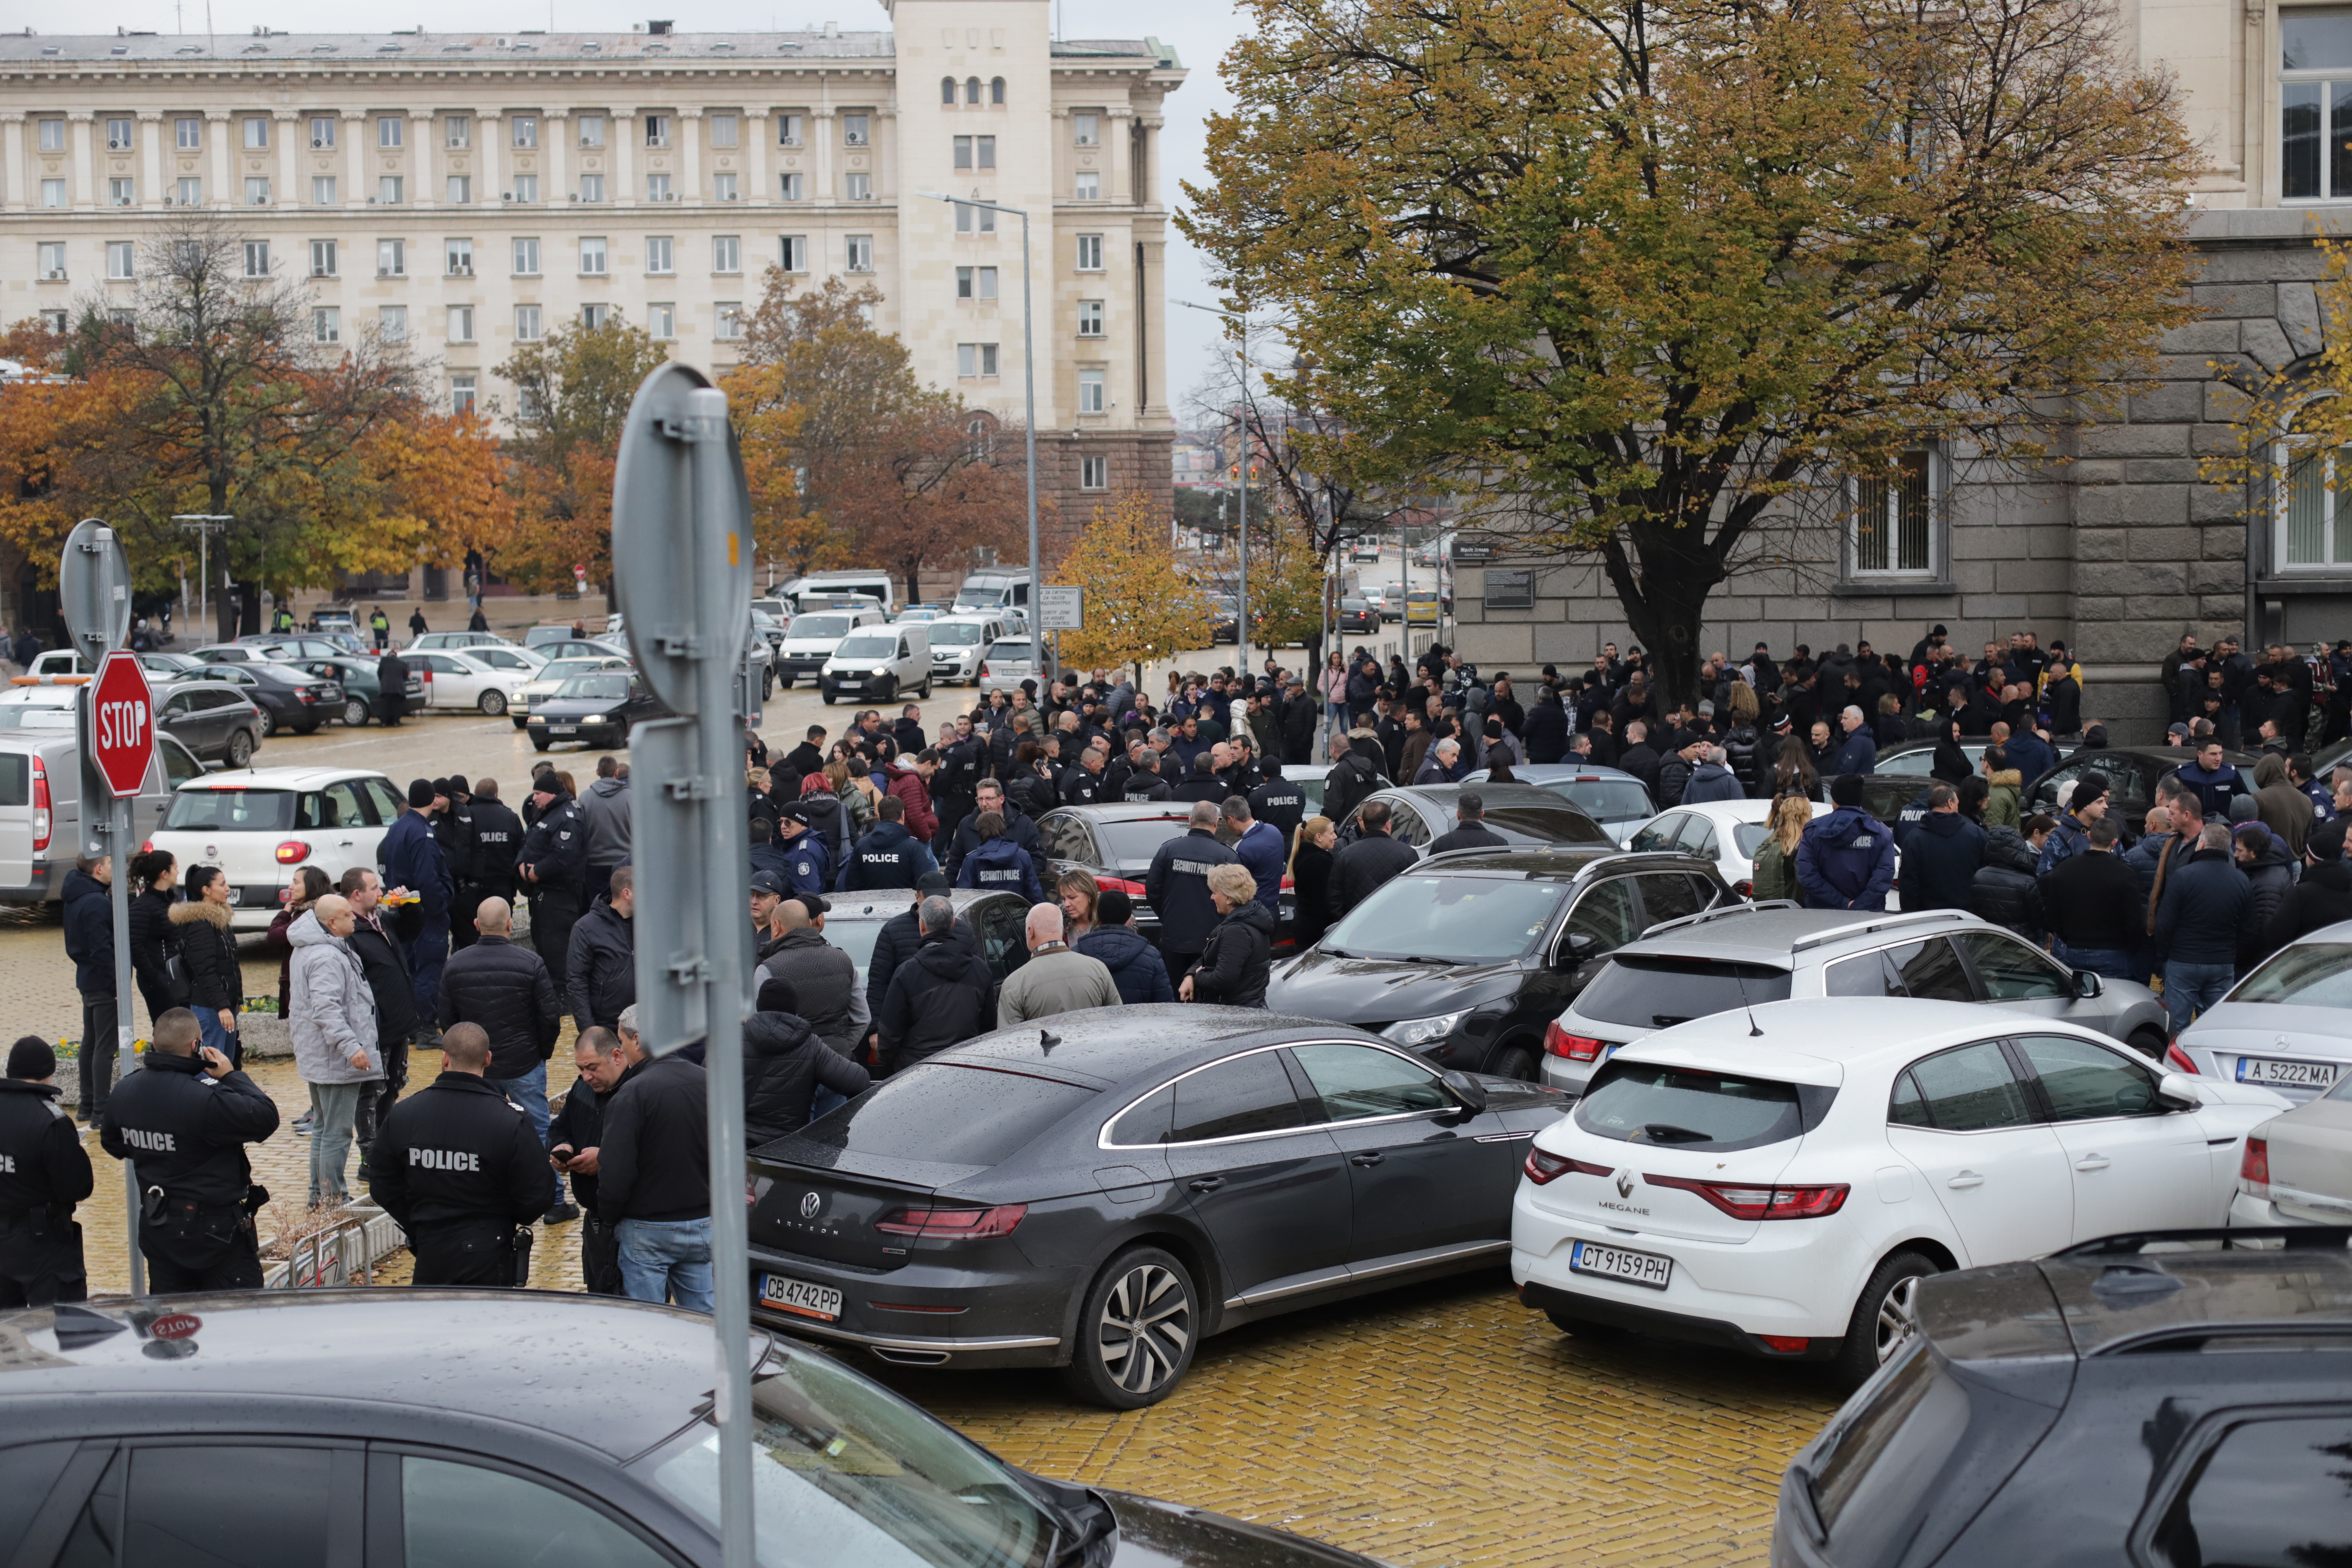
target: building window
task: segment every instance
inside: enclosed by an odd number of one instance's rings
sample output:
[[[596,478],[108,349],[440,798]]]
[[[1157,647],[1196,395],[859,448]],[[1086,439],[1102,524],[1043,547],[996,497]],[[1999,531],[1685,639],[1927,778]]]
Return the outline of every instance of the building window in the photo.
[[[722,301],[716,304],[717,338],[720,341],[740,341],[743,335],[741,305],[740,301]]]
[[[785,173],[780,175],[781,199],[787,202],[797,202],[803,199],[803,175],[798,173]]]
[[[713,197],[719,202],[736,202],[739,198],[739,175],[730,172],[722,172],[713,174]]]
[[[517,405],[516,416],[518,420],[527,422],[536,420],[540,416],[541,406],[538,395],[534,388],[527,384],[517,387]]]
[[[244,276],[249,279],[262,279],[270,276],[269,246],[267,240],[247,240],[243,243]]]
[[[540,241],[535,237],[515,237],[512,243],[513,261],[512,271],[515,276],[537,276],[540,272]]]
[[[845,195],[848,201],[866,201],[873,199],[871,174],[860,173],[850,173],[845,175]]]
[[[450,342],[471,342],[475,341],[475,325],[474,306],[449,306],[446,311],[446,336]]]
[[[673,240],[668,237],[650,237],[646,239],[646,268],[648,273],[667,274],[674,271]]]
[[[1083,369],[1078,372],[1078,395],[1077,412],[1083,415],[1099,415],[1106,412],[1106,372],[1101,369]]]
[[[728,274],[740,273],[741,269],[740,247],[740,236],[714,236],[712,243],[712,268],[715,273]]]
[[[514,334],[517,342],[538,342],[542,336],[542,316],[541,305],[519,305],[515,308]]]
[[[405,306],[387,305],[379,307],[378,332],[383,341],[389,342],[404,342],[407,339],[407,310]]]
[[[375,275],[380,278],[404,278],[408,276],[408,241],[402,239],[380,239],[375,242]],[[451,252],[453,267],[456,252]],[[468,265],[472,262],[469,255]]]
[[[269,205],[270,194],[268,178],[265,176],[247,176],[245,182],[246,200],[248,205]]]
[[[108,119],[107,123],[107,145],[110,152],[128,152],[132,150],[134,142],[134,121],[130,119]]]
[[[180,117],[175,119],[175,145],[179,151],[199,151],[202,145],[202,119],[195,117]]]
[[[107,277],[113,280],[128,280],[134,276],[133,268],[134,245],[131,242],[109,241],[106,247]]]
[[[476,378],[470,374],[453,374],[450,381],[450,403],[452,416],[463,416],[472,414],[476,405]]]
[[[1085,456],[1080,458],[1080,488],[1085,490],[1104,490],[1108,489],[1108,458],[1104,456]]]
[[[1105,271],[1102,235],[1076,235],[1076,269],[1082,271]]]
[[[992,343],[960,343],[957,348],[959,375],[964,377],[993,377],[999,375],[999,344]]]
[[[1856,476],[1850,488],[1854,510],[1852,542],[1853,574],[1857,576],[1930,576],[1935,570],[1932,533],[1935,471],[1934,454],[1927,449],[1900,453],[1891,471],[1882,476]]]
[[[44,119],[37,121],[37,140],[38,151],[46,153],[63,153],[66,149],[65,121],[60,119]]]
[[[605,143],[605,117],[600,114],[589,114],[578,117],[579,146],[584,149],[602,149]]]
[[[471,205],[471,180],[469,175],[453,174],[446,177],[446,198],[448,205]]]
[[[470,148],[471,132],[471,120],[469,116],[451,115],[445,120],[445,144],[447,148],[461,150]]]
[[[332,239],[314,239],[310,244],[310,275],[315,278],[333,278],[339,275],[338,242]]]
[[[647,305],[647,321],[650,333],[656,341],[675,341],[675,304],[656,302]]]
[[[992,170],[996,167],[994,136],[960,136],[952,138],[953,165],[957,170],[982,169]]]
[[[787,113],[776,116],[779,146],[797,147],[803,144],[803,115]]]
[[[403,175],[381,175],[379,179],[378,204],[385,205],[403,205],[404,187]]]
[[[870,142],[869,116],[862,113],[841,115],[844,133],[844,145],[850,147],[866,147]]]
[[[42,180],[42,204],[44,207],[61,208],[67,205],[66,183],[62,178]]]
[[[40,242],[37,246],[37,268],[43,281],[59,281],[67,279],[66,247],[65,242]]]
[[[539,200],[539,177],[535,174],[516,174],[514,178],[514,189],[511,194],[512,199],[519,204],[536,204]]]
[[[378,141],[380,149],[400,149],[404,144],[405,118],[395,115],[386,115],[377,117]]]
[[[715,148],[734,148],[740,144],[739,117],[733,112],[719,112],[709,117],[710,144]]]
[[[311,180],[312,191],[312,199],[314,205],[334,205],[337,201],[337,181],[334,175],[314,175]],[[194,182],[182,182],[186,185]]]
[[[602,203],[604,199],[604,177],[600,174],[583,174],[580,181],[579,199],[583,203]]]
[[[992,234],[996,232],[996,213],[993,208],[969,203],[958,203],[954,205],[955,217],[955,231],[960,234],[980,233]]]
[[[977,77],[967,78],[965,84],[965,100],[968,106],[977,106],[982,102],[982,84]]]
[[[314,340],[322,344],[340,342],[340,309],[336,307],[319,307],[313,309]]]
[[[133,179],[127,177],[113,177],[109,180],[109,204],[116,207],[130,207],[135,204],[135,188]]]
[[[805,273],[809,268],[809,249],[807,238],[800,236],[781,236],[780,240],[780,264],[782,270],[787,273]]]
[[[1000,77],[992,78],[990,86],[991,102],[992,106],[1003,106],[1007,100],[1006,96],[1007,87],[1006,79]]]
[[[869,236],[848,236],[845,241],[846,271],[853,273],[871,273],[874,269],[873,238]]]
[[[593,331],[604,328],[611,318],[612,308],[608,303],[583,303],[580,314],[581,324],[584,330]]]
[[[994,267],[957,267],[957,297],[961,300],[995,300],[998,297],[999,269]]]
[[[580,272],[583,275],[604,275],[608,272],[606,239],[600,237],[583,237],[580,242]]]
[[[666,174],[648,174],[647,178],[647,200],[654,203],[665,203],[672,200],[671,177]]]
[[[667,148],[670,143],[670,116],[664,114],[648,114],[644,117],[644,128],[645,145],[649,148]]]
[[[269,143],[268,130],[270,121],[267,116],[249,116],[243,119],[243,145],[249,150],[266,150]]]
[[[445,268],[446,276],[458,277],[469,277],[473,275],[473,251],[471,238],[449,238],[445,240]]]
[[[2337,7],[2283,7],[2279,12],[2282,48],[2281,196],[2287,200],[2352,199],[2352,17]]]
[[[1084,148],[1099,146],[1099,115],[1094,111],[1081,111],[1073,114],[1074,138],[1075,145]]]
[[[1082,337],[1101,337],[1106,335],[1106,322],[1105,302],[1100,300],[1080,300],[1077,309],[1077,334]]]
[[[2315,450],[2299,439],[2293,449],[2283,444],[2273,448],[2273,460],[2284,468],[2286,477],[2274,503],[2275,562],[2281,572],[2352,567],[2352,500],[2338,499],[2337,486],[2352,489],[2352,459],[2344,449]]]
[[[942,105],[952,106],[957,102],[957,86],[955,79],[951,77],[943,77],[940,82]]]
[[[533,150],[538,146],[538,121],[536,116],[523,115],[514,117],[511,121],[511,147],[520,150]]]
[[[313,116],[309,121],[310,148],[319,151],[328,151],[336,147],[337,121],[333,116]]]
[[[1097,200],[1100,196],[1100,177],[1097,171],[1079,171],[1075,177],[1075,198],[1080,200]]]
[[[69,313],[61,310],[45,310],[39,312],[39,318],[43,331],[55,335],[63,335],[69,328]]]

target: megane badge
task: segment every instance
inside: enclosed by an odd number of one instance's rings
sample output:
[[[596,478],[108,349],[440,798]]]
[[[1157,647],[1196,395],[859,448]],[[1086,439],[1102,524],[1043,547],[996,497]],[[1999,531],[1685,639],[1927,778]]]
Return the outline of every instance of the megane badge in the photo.
[[[822,1198],[818,1193],[812,1191],[804,1194],[799,1206],[801,1215],[804,1218],[812,1218],[815,1216],[822,1205]]]
[[[1633,1173],[1629,1169],[1618,1173],[1615,1184],[1621,1198],[1629,1198],[1634,1184]]]

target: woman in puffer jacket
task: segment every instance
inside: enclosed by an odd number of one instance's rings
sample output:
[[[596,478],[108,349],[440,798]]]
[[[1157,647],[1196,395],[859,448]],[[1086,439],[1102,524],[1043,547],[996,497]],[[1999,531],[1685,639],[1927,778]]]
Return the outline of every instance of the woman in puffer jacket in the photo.
[[[348,1200],[347,1161],[365,1087],[384,1079],[383,1063],[377,1048],[376,1006],[362,964],[346,941],[355,925],[350,903],[338,895],[321,896],[289,929],[291,956],[289,1018],[297,1070],[310,1090],[312,1116],[309,1202],[312,1208]]]
[[[228,900],[234,891],[221,868],[199,865],[189,868],[184,882],[185,898],[171,907],[168,918],[182,944],[183,963],[189,984],[189,1005],[199,1024],[203,1044],[224,1053],[235,1067],[242,1065],[236,1018],[243,1006],[242,978]]]
[[[772,979],[761,984],[755,1012],[743,1025],[746,1149],[755,1149],[800,1129],[811,1120],[813,1105],[821,1088],[844,1100],[862,1092],[871,1082],[867,1069],[830,1048],[806,1020],[791,1010],[797,1004],[790,984]]]
[[[1177,987],[1183,1001],[1263,1008],[1269,977],[1271,944],[1276,924],[1273,914],[1255,898],[1256,879],[1245,866],[1228,864],[1213,867],[1206,879],[1213,903],[1223,919],[1210,931],[1202,955]]]

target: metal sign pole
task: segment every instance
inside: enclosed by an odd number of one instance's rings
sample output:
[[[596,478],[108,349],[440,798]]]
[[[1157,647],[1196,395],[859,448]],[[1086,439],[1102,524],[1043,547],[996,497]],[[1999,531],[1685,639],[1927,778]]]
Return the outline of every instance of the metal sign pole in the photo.
[[[126,1080],[139,1066],[133,1040],[133,994],[130,921],[130,874],[127,863],[132,840],[133,799],[118,797],[111,802],[110,837],[113,860],[110,893],[117,1028],[118,1083]],[[146,1294],[142,1253],[138,1244],[139,1191],[133,1163],[126,1159],[122,1163],[125,1185],[131,1292],[134,1297]],[[96,1042],[84,1042],[84,1050],[96,1048]]]

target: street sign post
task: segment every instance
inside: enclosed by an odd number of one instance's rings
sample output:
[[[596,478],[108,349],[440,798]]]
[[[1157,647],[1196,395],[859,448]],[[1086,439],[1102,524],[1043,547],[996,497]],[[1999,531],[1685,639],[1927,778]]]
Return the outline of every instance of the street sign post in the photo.
[[[631,736],[633,843],[636,866],[637,1006],[644,1047],[658,1055],[703,1040],[709,1167],[722,1561],[726,1568],[752,1568],[754,1556],[742,1033],[756,950],[743,895],[748,868],[747,820],[740,805],[744,764],[751,583],[752,544],[747,486],[724,395],[698,371],[671,363],[649,374],[635,395],[620,440],[613,507],[613,577],[645,680],[677,717],[641,724]]]
[[[131,579],[126,555],[113,529],[95,519],[79,522],[68,538],[59,566],[59,587],[71,642],[100,670],[78,704],[84,853],[88,852],[100,799],[110,802],[102,852],[111,857],[110,891],[116,1029],[114,1041],[84,1039],[82,1051],[113,1049],[122,1079],[136,1069],[129,909],[133,800],[143,785],[155,746],[152,695],[136,657],[120,651],[129,630]],[[123,1163],[130,1280],[133,1295],[145,1294],[143,1258],[138,1244],[139,1211],[137,1181],[131,1162]],[[103,1073],[92,1072],[92,1088],[103,1082]]]
[[[1039,624],[1042,629],[1052,631],[1077,631],[1083,629],[1083,588],[1079,586],[1045,585],[1040,588]]]

